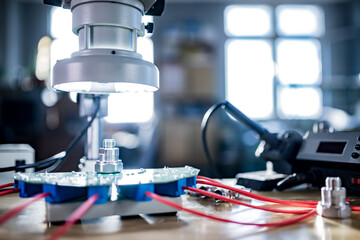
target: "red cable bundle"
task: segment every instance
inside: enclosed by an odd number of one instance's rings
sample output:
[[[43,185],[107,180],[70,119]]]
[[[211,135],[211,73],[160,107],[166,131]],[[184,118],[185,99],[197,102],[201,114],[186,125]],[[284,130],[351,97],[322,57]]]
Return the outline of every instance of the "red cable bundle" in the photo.
[[[11,189],[7,190],[4,190],[0,192],[0,196],[3,196],[8,194],[20,192],[20,189]]]
[[[223,184],[214,180],[205,177],[199,176],[198,177],[199,179],[203,179],[207,181],[204,181],[200,180],[196,182],[199,184],[203,184],[227,189],[241,194],[248,197],[262,201],[276,203],[291,206],[301,207],[308,208],[316,208],[316,206],[317,202],[313,201],[296,201],[280,200],[266,197],[256,194],[252,193],[232,187]]]
[[[154,193],[148,192],[144,193],[149,197],[162,203],[180,210],[188,212],[196,215],[223,222],[239,224],[244,225],[250,225],[262,227],[270,227],[283,226],[295,223],[307,218],[315,214],[317,212],[314,210],[308,210],[308,212],[307,213],[295,218],[288,220],[279,222],[267,223],[254,223],[240,222],[222,218],[215,216],[207,214],[194,210],[186,208],[179,204],[175,203],[160,196]]]
[[[14,186],[14,183],[8,183],[6,184],[0,185],[0,189],[8,187],[10,187]]]
[[[204,195],[218,199],[232,203],[256,209],[267,211],[279,213],[292,214],[304,214],[309,212],[309,209],[303,210],[287,210],[272,208],[260,206],[256,206],[239,201],[240,200],[233,199],[219,195],[218,194],[199,189],[190,187],[183,187],[184,190],[187,190],[199,193],[203,195]]]
[[[262,196],[257,194],[251,193],[235,188],[225,185],[215,180],[202,176],[197,176],[197,179],[203,179],[196,182],[199,184],[203,184],[207,185],[214,186],[230,190],[241,194],[248,197],[263,201],[268,202],[276,203],[285,205],[298,207],[311,208],[315,209],[318,202],[316,201],[301,201],[281,200],[275,199]],[[351,211],[360,211],[360,206],[354,206],[350,208],[353,210]],[[348,198],[347,201],[349,201]],[[201,180],[206,180],[204,181]]]

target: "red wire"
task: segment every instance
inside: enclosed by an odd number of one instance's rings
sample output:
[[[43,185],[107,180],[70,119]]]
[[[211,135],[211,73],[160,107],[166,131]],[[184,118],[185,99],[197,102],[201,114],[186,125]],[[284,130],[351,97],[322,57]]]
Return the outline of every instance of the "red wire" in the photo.
[[[39,194],[38,194],[28,201],[13,209],[8,212],[0,218],[0,225],[1,225],[11,218],[13,217],[24,209],[31,204],[36,201],[51,195],[48,193],[41,193]]]
[[[188,190],[199,193],[203,195],[204,195],[218,199],[232,203],[249,207],[256,209],[273,212],[279,213],[294,214],[303,214],[307,213],[312,210],[285,210],[281,209],[271,208],[260,206],[256,206],[242,202],[238,200],[222,196],[221,195],[210,192],[203,190],[190,187],[183,187],[184,190]]]
[[[219,187],[227,189],[255,199],[263,201],[268,202],[276,203],[291,206],[301,207],[308,208],[315,208],[317,207],[313,204],[307,204],[292,202],[293,201],[280,200],[266,197],[258,195],[258,194],[251,193],[232,187],[220,183],[205,181],[200,181],[202,180],[196,182],[199,184],[204,184]]]
[[[5,190],[0,192],[0,196],[3,196],[8,194],[20,192],[20,189],[8,189],[10,190]]]
[[[261,196],[256,194],[247,192],[242,190],[225,185],[215,180],[202,176],[197,176],[198,179],[207,180],[205,181],[197,181],[197,183],[220,187],[223,188],[237,192],[245,196],[247,196],[261,201],[277,203],[285,205],[300,207],[312,208],[316,208],[316,204],[319,202],[313,201],[289,201],[279,200]],[[350,208],[353,210],[351,211],[360,211],[360,206],[354,206]],[[347,202],[349,202],[349,199],[347,199]]]
[[[250,225],[262,227],[268,227],[283,226],[295,223],[307,218],[311,216],[317,212],[314,210],[309,210],[309,212],[298,217],[289,220],[278,222],[266,223],[260,224],[262,223],[255,223],[239,222],[227,219],[222,218],[215,216],[207,214],[194,210],[186,208],[181,205],[168,200],[154,193],[148,192],[144,193],[149,197],[155,200],[172,207],[181,210],[200,216],[208,218],[214,220],[230,223],[232,223],[244,225]]]
[[[8,187],[10,187],[14,186],[14,183],[8,183],[6,184],[0,185],[0,189]]]
[[[287,202],[303,204],[317,205],[318,201],[298,201],[291,200],[287,201]],[[214,180],[213,179],[202,176],[197,176],[197,179],[205,180],[210,182],[213,183],[222,184],[221,182]],[[256,195],[258,196],[263,198],[267,198],[266,197],[262,197],[264,196]],[[272,198],[268,198],[266,199],[270,199]],[[282,201],[284,200],[279,200]],[[257,194],[253,194],[255,195]],[[276,200],[275,198],[274,200]]]
[[[72,213],[63,225],[48,238],[46,239],[49,240],[55,240],[59,238],[68,231],[68,229],[72,227],[74,223],[76,223],[90,208],[95,202],[98,198],[99,196],[97,193],[89,198],[79,207]]]
[[[199,176],[198,174],[197,179],[206,180],[206,181],[218,183],[218,181],[212,179],[204,176]]]

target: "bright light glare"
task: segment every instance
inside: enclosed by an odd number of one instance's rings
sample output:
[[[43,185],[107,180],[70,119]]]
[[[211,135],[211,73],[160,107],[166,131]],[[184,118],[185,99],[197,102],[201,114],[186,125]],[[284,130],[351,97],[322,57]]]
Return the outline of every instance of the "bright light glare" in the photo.
[[[139,138],[137,135],[126,132],[119,131],[114,133],[111,138],[116,140],[117,146],[119,147],[123,147],[129,149],[134,149],[139,147],[140,143]]]
[[[146,122],[151,120],[153,116],[154,110],[154,100],[153,93],[143,92],[145,93],[128,93],[110,94],[108,101],[108,116],[104,119],[110,123],[135,123]]]
[[[72,31],[72,14],[70,10],[57,7],[53,7],[51,13],[51,23],[50,32],[52,37],[55,38],[62,38],[66,37],[75,36],[73,32]]]
[[[153,52],[154,47],[153,46],[153,42],[152,40],[148,38],[142,37],[143,38],[138,38],[138,44],[137,48],[138,52],[142,55],[144,60],[148,61],[153,63],[154,55],[154,50]]]
[[[273,88],[274,66],[272,55],[272,48],[270,42],[265,40],[229,40],[226,45],[227,84],[226,89],[226,95],[229,102],[230,102],[251,118],[262,119],[269,118],[273,113]]]
[[[278,74],[279,79],[282,84],[321,84],[321,60],[320,45],[317,40],[278,40],[277,43],[277,52]]]
[[[68,95],[69,99],[73,102],[76,103],[77,101],[77,97],[78,93],[74,92],[69,92]]]
[[[271,35],[273,31],[272,27],[271,10],[270,6],[260,5],[234,5],[226,8],[224,18],[225,16],[225,31],[227,35],[232,36],[267,36]]]
[[[323,10],[319,7],[312,5],[282,5],[276,8],[277,24],[278,31],[280,35],[289,36],[308,36],[319,37],[324,34],[324,14]]]
[[[41,93],[41,99],[44,105],[48,107],[52,107],[53,106],[57,103],[58,99],[58,98],[57,94],[53,91],[47,88],[44,88]]]
[[[324,107],[323,112],[323,118],[327,120],[333,128],[337,130],[337,131],[344,130],[347,128],[348,128],[351,123],[351,118],[344,110],[332,108],[330,107]]]
[[[51,39],[47,36],[43,36],[40,40],[38,44],[38,50],[36,60],[36,69],[35,73],[36,77],[40,80],[45,80],[49,77],[50,73],[50,53]]]
[[[59,60],[71,57],[72,53],[78,50],[78,46],[77,39],[74,35],[74,37],[62,38],[57,39],[53,40],[53,41],[51,45],[51,62],[54,66],[57,60]]]
[[[50,60],[51,72],[50,77],[52,83],[52,71],[54,66],[57,61],[62,59],[69,58],[73,52],[78,51],[78,39],[76,35],[72,33],[71,29],[72,27],[72,18],[71,11],[53,6],[51,14],[51,28],[50,30],[52,37],[56,39],[52,41],[50,49]]]
[[[281,118],[288,118],[295,119],[293,118],[304,119],[313,119],[320,117],[322,113],[322,94],[320,88],[312,88],[308,87],[300,88],[289,88],[285,87],[283,88],[279,88],[278,93],[278,113]]]

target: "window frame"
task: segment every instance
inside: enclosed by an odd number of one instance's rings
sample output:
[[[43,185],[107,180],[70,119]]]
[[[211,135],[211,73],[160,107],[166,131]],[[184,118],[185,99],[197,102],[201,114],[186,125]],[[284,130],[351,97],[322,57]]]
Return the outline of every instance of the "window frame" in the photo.
[[[273,33],[272,35],[256,36],[236,36],[229,34],[226,30],[226,8],[233,7],[240,6],[238,7],[249,6],[264,6],[264,4],[231,4],[226,7],[223,12],[224,16],[224,30],[226,38],[225,47],[225,97],[228,98],[228,70],[227,45],[229,40],[263,40],[270,41],[272,45],[273,61],[275,65],[276,71],[273,78],[273,113],[268,118],[253,118],[259,120],[286,119],[294,118],[290,116],[286,117],[279,115],[279,101],[278,90],[281,88],[297,88],[301,87],[308,88],[320,89],[321,97],[320,107],[321,106],[320,112],[323,112],[324,102],[324,92],[321,88],[322,79],[324,75],[324,69],[323,64],[324,60],[323,45],[324,47],[323,40],[326,31],[325,22],[325,11],[322,6],[315,4],[279,4],[273,5],[267,4],[267,6],[271,8],[271,21]],[[291,84],[287,85],[281,83],[278,74],[277,40],[317,40],[319,43],[320,69],[319,80],[314,84]],[[298,6],[315,7],[321,10],[322,18],[322,30],[321,34],[317,36],[303,35],[292,36],[279,34],[278,25],[277,7]],[[321,114],[313,117],[304,117],[306,118],[297,117],[294,119],[316,119],[320,117]]]

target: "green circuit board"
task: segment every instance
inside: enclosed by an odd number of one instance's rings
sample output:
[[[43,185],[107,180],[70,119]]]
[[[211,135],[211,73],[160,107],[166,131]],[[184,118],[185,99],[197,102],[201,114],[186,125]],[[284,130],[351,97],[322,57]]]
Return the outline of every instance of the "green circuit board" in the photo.
[[[166,183],[197,176],[200,170],[189,166],[173,168],[168,167],[151,169],[134,169],[124,170],[120,173],[112,174],[101,174],[93,172],[70,172],[48,173],[17,173],[14,175],[14,179],[23,182],[37,184],[48,184],[62,186],[74,186],[78,187],[97,186],[108,186],[114,184],[118,186],[154,183],[154,184],[161,183]]]

